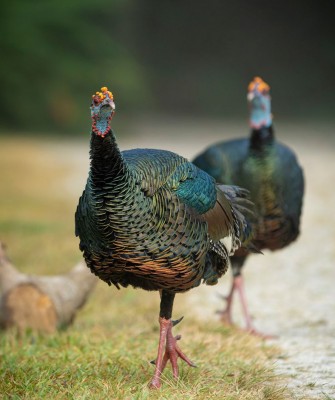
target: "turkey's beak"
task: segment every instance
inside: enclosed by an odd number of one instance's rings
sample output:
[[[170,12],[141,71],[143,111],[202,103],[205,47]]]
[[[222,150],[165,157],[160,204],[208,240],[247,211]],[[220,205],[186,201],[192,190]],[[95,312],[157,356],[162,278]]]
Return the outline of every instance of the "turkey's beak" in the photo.
[[[247,95],[247,99],[249,102],[253,102],[252,101],[255,97],[255,93],[253,92],[249,92]]]
[[[116,107],[115,108],[115,104],[113,100],[113,99],[112,99],[109,98],[105,99],[101,105],[101,108],[107,109],[109,106],[112,110],[112,112],[114,112]]]
[[[109,106],[113,109],[111,110],[115,111],[115,104],[113,100],[109,100],[108,105],[109,103]]]

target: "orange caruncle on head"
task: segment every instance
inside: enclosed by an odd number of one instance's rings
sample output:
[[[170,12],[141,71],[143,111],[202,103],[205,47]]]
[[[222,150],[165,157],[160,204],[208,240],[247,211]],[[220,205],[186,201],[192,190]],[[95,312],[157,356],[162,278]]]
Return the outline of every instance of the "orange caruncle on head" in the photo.
[[[254,91],[256,90],[262,93],[269,92],[270,90],[270,86],[264,81],[259,77],[255,77],[250,83],[248,87],[248,92]]]
[[[112,92],[108,91],[108,88],[106,87],[102,87],[101,90],[101,92],[96,92],[96,93],[92,95],[92,100],[95,104],[96,105],[100,104],[103,100],[105,100],[107,96],[108,96],[110,100],[113,100],[113,96]]]
[[[92,95],[91,113],[92,121],[92,131],[99,136],[104,137],[110,132],[110,122],[112,118],[115,111],[115,105],[112,92],[109,91],[107,87],[102,87],[100,92],[96,92],[96,93]]]

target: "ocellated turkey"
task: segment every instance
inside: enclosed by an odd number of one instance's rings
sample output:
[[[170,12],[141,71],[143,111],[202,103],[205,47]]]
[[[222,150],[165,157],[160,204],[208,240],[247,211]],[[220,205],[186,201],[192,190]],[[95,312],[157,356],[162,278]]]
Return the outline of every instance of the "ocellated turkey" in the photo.
[[[284,248],[298,237],[302,207],[304,188],[303,172],[293,151],[287,146],[276,140],[272,122],[270,88],[261,78],[257,77],[249,84],[247,97],[250,111],[250,126],[251,130],[249,138],[236,139],[225,141],[212,145],[194,159],[194,164],[215,178],[218,183],[239,185],[249,190],[251,198],[255,205],[255,219],[253,220],[254,236],[253,244],[260,250],[265,249],[276,250]],[[241,302],[246,322],[246,329],[251,332],[257,334],[252,322],[246,302],[241,271],[246,259],[250,252],[240,248],[232,258],[233,283],[227,299],[227,307],[221,313],[224,320],[232,324],[232,300],[235,289],[239,292]]]
[[[252,231],[245,217],[251,206],[246,190],[232,186],[218,186],[213,178],[182,157],[169,151],[149,149],[137,149],[120,152],[110,124],[115,108],[113,94],[104,86],[101,91],[93,95],[91,109],[92,124],[90,150],[91,163],[87,183],[78,205],[75,217],[76,234],[80,239],[80,247],[88,267],[102,280],[119,288],[128,286],[161,292],[160,315],[160,337],[155,370],[150,386],[155,389],[161,386],[160,376],[169,359],[172,365],[174,377],[178,377],[177,357],[181,358],[190,366],[194,365],[177,344],[178,337],[172,336],[172,326],[177,323],[171,319],[175,294],[184,292],[197,286],[202,282],[212,285],[227,271],[230,256],[238,248],[249,243]]]

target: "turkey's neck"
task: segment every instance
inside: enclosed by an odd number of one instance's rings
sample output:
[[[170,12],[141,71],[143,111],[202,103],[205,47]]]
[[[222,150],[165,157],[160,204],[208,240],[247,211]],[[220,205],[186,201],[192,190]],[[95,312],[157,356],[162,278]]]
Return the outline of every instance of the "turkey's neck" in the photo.
[[[112,131],[111,131],[103,138],[92,132],[91,141],[90,157],[91,159],[91,175],[92,183],[96,186],[105,186],[106,181],[111,184],[115,180],[119,181],[121,177],[125,175],[126,170],[126,166],[118,146],[114,135]]]
[[[274,141],[274,133],[272,125],[268,126],[270,127],[262,127],[258,129],[254,129],[251,131],[250,140],[250,149],[255,152],[261,152],[265,150],[270,148]]]
[[[276,172],[274,152],[274,145],[275,139],[272,126],[267,127],[263,127],[259,129],[251,131],[250,142],[250,156],[246,165],[249,172],[250,181],[248,183],[252,196],[253,201],[256,207],[256,215],[259,215],[258,222],[258,226],[261,227],[263,223],[263,219],[267,216],[271,218],[278,217],[278,202],[276,188],[275,189]]]

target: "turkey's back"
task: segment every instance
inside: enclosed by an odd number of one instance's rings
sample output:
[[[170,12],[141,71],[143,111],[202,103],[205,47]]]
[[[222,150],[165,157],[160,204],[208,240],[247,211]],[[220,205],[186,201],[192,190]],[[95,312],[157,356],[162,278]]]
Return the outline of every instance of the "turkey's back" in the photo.
[[[289,244],[298,236],[304,186],[302,170],[297,161],[295,154],[286,146],[276,141],[260,150],[251,150],[249,139],[239,139],[219,143],[210,147],[193,161],[198,166],[214,177],[218,183],[233,184],[247,188],[250,192],[251,199],[255,205],[255,217],[253,224],[255,234],[254,242],[258,249],[267,248],[271,250],[279,249]]]
[[[190,173],[190,168],[197,169],[185,159],[173,153],[157,150],[138,149],[121,152],[127,168],[124,174],[112,182],[105,181],[101,183],[101,187],[94,187],[90,176],[76,212],[76,230],[80,238],[80,246],[87,264],[95,274],[108,283],[125,287],[130,285],[148,290],[166,289],[177,292],[187,290],[199,283],[204,273],[206,257],[209,247],[207,224],[196,215],[176,194],[178,187]]]

